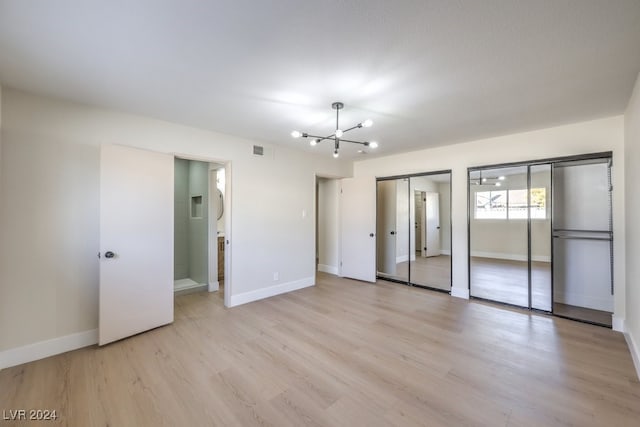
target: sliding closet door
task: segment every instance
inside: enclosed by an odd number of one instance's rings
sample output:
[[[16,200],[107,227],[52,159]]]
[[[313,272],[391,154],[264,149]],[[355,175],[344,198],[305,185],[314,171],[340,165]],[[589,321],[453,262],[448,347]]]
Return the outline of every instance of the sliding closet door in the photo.
[[[411,228],[410,249],[411,257],[409,278],[411,284],[447,291],[451,289],[450,224],[450,173],[439,174],[410,177],[411,209],[410,216]]]
[[[552,311],[552,281],[551,254],[552,250],[551,209],[551,164],[546,164],[530,166],[530,197],[529,204],[530,226],[531,272],[531,308],[546,311]]]
[[[528,230],[528,179],[527,166],[518,166],[470,171],[469,180],[469,192],[470,270],[470,292],[472,296],[525,307],[529,307]]]
[[[408,281],[410,252],[409,243],[410,236],[409,217],[410,200],[409,195],[409,182],[408,178],[377,181],[377,270],[380,277],[403,281]]]
[[[553,196],[554,228],[553,238],[554,288],[554,303],[553,310],[555,314],[610,326],[613,309],[612,266],[612,240],[610,179],[609,158],[592,160],[569,162],[555,164],[553,174],[554,192]]]

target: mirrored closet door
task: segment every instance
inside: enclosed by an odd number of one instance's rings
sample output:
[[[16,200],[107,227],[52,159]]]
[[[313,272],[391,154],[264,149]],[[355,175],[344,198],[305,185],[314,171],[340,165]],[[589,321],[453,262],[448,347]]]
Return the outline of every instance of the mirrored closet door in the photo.
[[[408,281],[409,238],[410,228],[407,220],[409,212],[409,181],[407,177],[398,179],[382,180],[377,182],[377,264],[378,276],[399,281]]]
[[[611,196],[611,157],[608,153],[526,163],[473,168],[468,169],[469,290],[473,297],[549,312],[561,316],[610,327],[613,310],[613,242]]]
[[[611,326],[613,309],[613,253],[612,249],[613,241],[611,197],[611,163],[610,158],[593,159],[558,163],[554,165],[553,174],[554,187],[553,204],[554,219],[553,232],[554,289],[553,310],[555,314],[581,320],[587,322]]]
[[[525,307],[529,306],[528,208],[528,175],[526,166],[509,167],[485,169],[469,172],[469,198],[470,214],[469,218],[470,238],[470,291],[472,296]]]
[[[450,171],[377,179],[377,273],[379,278],[449,292],[451,287],[451,228],[450,224],[451,176]]]

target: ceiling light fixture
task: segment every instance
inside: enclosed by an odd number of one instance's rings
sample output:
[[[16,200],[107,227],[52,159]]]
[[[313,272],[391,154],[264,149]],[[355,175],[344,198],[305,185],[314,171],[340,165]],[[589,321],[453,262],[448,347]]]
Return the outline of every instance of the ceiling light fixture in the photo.
[[[325,140],[334,140],[334,148],[333,157],[336,158],[339,156],[340,142],[345,142],[362,145],[369,148],[374,149],[378,147],[378,143],[374,141],[369,141],[363,142],[345,139],[342,138],[346,132],[359,128],[372,126],[373,122],[372,120],[368,119],[356,125],[344,130],[340,129],[339,122],[339,111],[344,108],[344,104],[341,102],[335,102],[331,105],[336,111],[336,127],[334,133],[328,136],[321,136],[313,135],[295,130],[291,132],[291,136],[294,138],[304,137],[302,138],[311,138],[310,144],[312,147]]]
[[[471,185],[481,185],[502,186],[501,181],[506,181],[506,177],[503,175],[491,177],[491,176],[487,177],[483,176],[482,171],[479,171],[478,178],[470,178],[469,181]]]

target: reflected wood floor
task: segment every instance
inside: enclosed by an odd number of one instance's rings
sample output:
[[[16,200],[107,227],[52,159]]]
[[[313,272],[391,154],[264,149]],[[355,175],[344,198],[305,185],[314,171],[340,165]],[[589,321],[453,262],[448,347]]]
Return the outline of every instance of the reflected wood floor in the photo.
[[[587,321],[610,327],[612,327],[612,313],[604,311],[592,309],[559,303],[554,303],[554,314],[565,317]]]
[[[447,255],[443,255],[431,257],[423,257],[417,252],[415,259],[410,262],[411,274],[411,283],[449,291],[451,288],[451,258]],[[406,280],[408,276],[409,262],[397,263],[397,274],[402,280]]]
[[[528,306],[528,263],[524,261],[518,261],[479,257],[471,257],[471,295],[474,296],[521,306]],[[532,302],[534,307],[550,311],[551,291],[550,287],[551,275],[551,264],[546,262],[532,262]]]
[[[471,287],[470,292],[472,296],[526,307],[528,303],[528,262],[479,257],[471,257]],[[551,312],[551,263],[532,261],[532,307],[538,309]],[[595,323],[610,327],[612,326],[612,313],[593,309],[554,302],[553,307],[554,314]]]
[[[640,387],[624,337],[611,330],[543,315],[454,298],[441,293],[381,281],[372,285],[319,273],[317,286],[229,309],[223,307],[219,294],[199,293],[176,297],[175,323],[101,348],[91,347],[0,371],[0,409],[56,409],[60,418],[45,425],[94,426],[316,425],[541,426],[568,425],[591,426],[637,426],[640,418]]]

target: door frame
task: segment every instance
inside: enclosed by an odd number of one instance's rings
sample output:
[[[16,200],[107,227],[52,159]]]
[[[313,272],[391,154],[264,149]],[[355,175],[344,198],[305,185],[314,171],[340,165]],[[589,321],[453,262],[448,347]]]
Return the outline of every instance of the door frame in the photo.
[[[232,205],[231,201],[232,195],[232,176],[231,171],[232,163],[230,160],[218,159],[190,154],[172,152],[173,157],[188,160],[192,160],[222,165],[225,170],[225,195],[224,200],[225,230],[224,288],[224,307],[230,307],[232,291],[231,256],[231,235]],[[208,248],[209,246],[208,262],[209,270],[208,291],[211,292],[219,290],[219,283],[216,278],[215,283],[211,284],[211,266],[215,264],[217,273],[217,238],[215,242],[209,237]],[[212,200],[211,195],[212,193],[211,174],[217,170],[208,169],[209,210],[211,208]],[[212,225],[217,223],[217,218],[214,222],[209,214],[208,229],[208,233],[210,237]]]
[[[314,232],[313,236],[314,240],[314,258],[313,262],[314,268],[314,279],[319,269],[319,255],[318,251],[319,247],[319,241],[325,237],[320,235],[318,231],[319,224],[318,217],[321,206],[319,195],[319,180],[322,179],[338,181],[347,177],[341,176],[315,173],[313,183],[314,187],[313,188],[314,195],[313,204],[313,210]],[[338,226],[338,233],[335,246],[337,256],[336,275],[340,277],[341,271],[340,261],[342,257],[341,234],[342,230]],[[338,189],[335,202],[337,211],[337,218],[339,224],[340,222],[340,203],[341,199],[339,193],[340,189]]]

